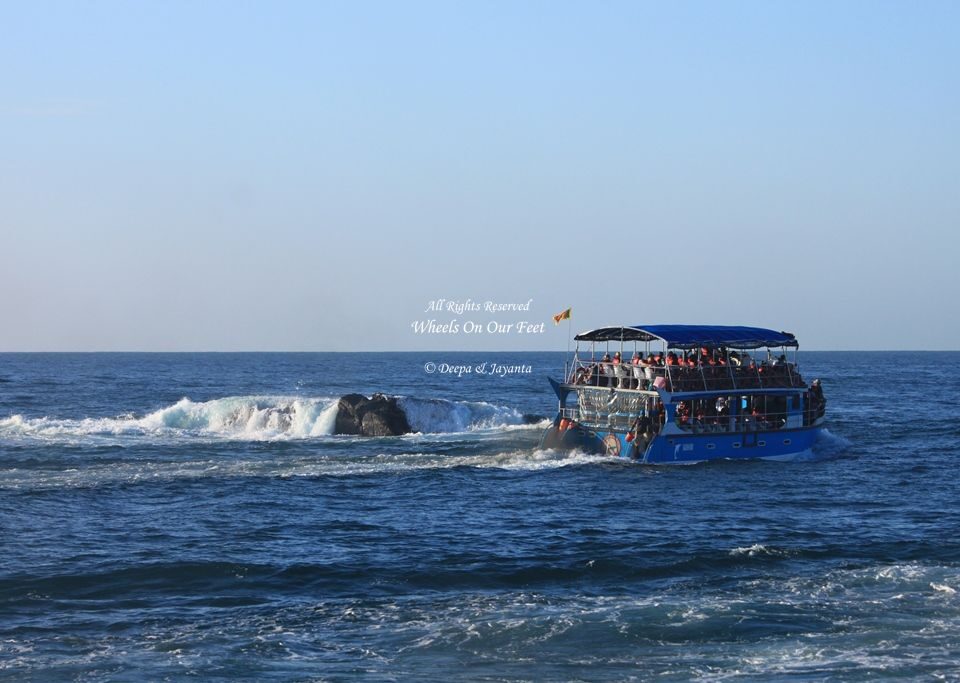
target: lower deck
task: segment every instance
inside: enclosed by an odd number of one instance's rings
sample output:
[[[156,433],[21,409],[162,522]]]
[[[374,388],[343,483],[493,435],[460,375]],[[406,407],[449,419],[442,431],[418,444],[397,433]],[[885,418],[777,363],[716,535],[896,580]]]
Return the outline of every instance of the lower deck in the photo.
[[[561,400],[556,422],[544,436],[544,445],[575,448],[633,459],[641,462],[687,464],[716,459],[790,459],[809,455],[819,433],[823,415],[823,405],[806,387],[705,392],[672,393],[661,391],[630,390],[557,384],[556,388]]]
[[[718,459],[769,459],[786,460],[810,456],[820,430],[817,426],[799,429],[774,432],[762,432],[667,435],[663,434],[654,437],[648,442],[641,438],[627,439],[627,435],[614,432],[594,432],[605,453],[653,464],[690,464]]]

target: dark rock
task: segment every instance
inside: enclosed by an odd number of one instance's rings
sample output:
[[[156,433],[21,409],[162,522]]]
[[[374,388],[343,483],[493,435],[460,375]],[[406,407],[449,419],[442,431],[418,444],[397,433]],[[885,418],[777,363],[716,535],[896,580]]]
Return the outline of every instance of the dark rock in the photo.
[[[340,398],[334,432],[337,434],[372,436],[393,436],[409,433],[411,429],[406,417],[396,398],[378,393],[369,398],[358,394],[349,394]]]
[[[357,410],[359,406],[368,401],[366,397],[359,394],[349,394],[339,398],[338,410],[335,423],[334,433],[338,434],[357,435],[361,434],[361,421],[357,414]]]

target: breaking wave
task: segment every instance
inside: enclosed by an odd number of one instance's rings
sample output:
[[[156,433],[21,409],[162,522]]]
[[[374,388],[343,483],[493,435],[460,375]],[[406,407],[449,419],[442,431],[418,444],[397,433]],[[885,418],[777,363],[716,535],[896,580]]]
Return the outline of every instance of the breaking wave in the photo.
[[[174,404],[142,416],[130,414],[113,417],[70,419],[49,417],[29,418],[18,415],[0,419],[0,437],[47,439],[52,441],[96,437],[133,437],[142,436],[219,438],[245,440],[301,439],[334,434],[338,409],[338,397],[236,396],[198,402],[185,397]],[[427,433],[443,433],[502,428],[525,424],[525,416],[513,408],[482,402],[457,402],[438,399],[423,399],[400,397],[399,402],[414,432]]]
[[[525,424],[524,415],[513,408],[491,404],[486,402],[457,402],[441,399],[422,399],[406,397],[398,397],[398,401],[413,431],[427,433],[458,432]]]
[[[18,435],[52,439],[63,437],[163,435],[185,435],[200,434],[235,438],[266,439],[283,436],[297,438],[333,434],[337,410],[337,399],[252,396],[242,397],[228,397],[197,403],[186,397],[174,404],[140,417],[133,415],[99,418],[65,419],[47,417],[31,419],[16,415],[0,421],[0,435],[13,436]]]

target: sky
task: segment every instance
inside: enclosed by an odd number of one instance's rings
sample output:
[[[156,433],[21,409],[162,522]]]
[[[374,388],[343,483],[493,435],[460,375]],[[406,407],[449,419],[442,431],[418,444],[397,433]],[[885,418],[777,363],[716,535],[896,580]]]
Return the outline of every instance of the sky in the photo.
[[[401,2],[40,2],[0,4],[0,351],[191,351],[566,350],[568,325],[554,326],[551,316],[572,306],[571,331],[616,324],[687,323],[756,325],[794,332],[806,349],[960,349],[960,236],[960,3],[952,2]],[[527,311],[429,311],[436,300],[530,304]],[[457,323],[454,333],[419,334],[414,323]],[[519,322],[546,323],[543,332],[515,333]],[[514,328],[488,332],[490,322]],[[465,322],[484,331],[466,334]]]

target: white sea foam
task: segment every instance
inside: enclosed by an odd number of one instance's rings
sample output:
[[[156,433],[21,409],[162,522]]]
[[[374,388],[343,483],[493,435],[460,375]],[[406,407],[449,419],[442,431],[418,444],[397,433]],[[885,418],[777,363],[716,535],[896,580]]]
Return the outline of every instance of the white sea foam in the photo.
[[[482,402],[452,401],[441,399],[424,399],[399,396],[398,401],[413,431],[427,433],[461,432],[480,429],[524,425],[524,415],[513,408]]]
[[[852,445],[851,441],[842,436],[834,434],[828,429],[824,428],[820,432],[814,447],[815,453],[820,458],[828,458],[840,455]]]
[[[201,436],[251,440],[286,438],[301,438],[332,434],[337,414],[337,399],[272,396],[240,396],[197,402],[184,398],[172,405],[140,417],[132,415],[99,418],[63,419],[48,417],[28,419],[18,414],[0,421],[0,436],[21,436],[55,440],[103,436]]]
[[[342,455],[280,456],[264,458],[192,458],[174,461],[133,460],[58,470],[11,468],[0,470],[0,489],[46,489],[79,488],[146,482],[236,477],[257,477],[291,479],[300,478],[364,476],[404,472],[466,468],[535,471],[605,462],[620,463],[616,457],[547,450],[518,450],[490,454],[455,456],[426,452],[369,455],[356,457]]]
[[[198,403],[185,397],[174,404],[139,417],[131,414],[112,417],[69,419],[51,417],[28,418],[18,414],[0,420],[0,437],[20,437],[72,441],[101,437],[217,438],[243,440],[268,440],[301,439],[333,434],[338,410],[336,397],[233,396]],[[401,397],[399,401],[414,432],[426,434],[476,431],[487,429],[507,430],[528,428],[521,413],[512,408],[484,402],[457,402],[444,400]]]
[[[770,548],[761,544],[754,544],[747,547],[739,547],[732,549],[728,554],[732,556],[746,556],[750,557],[761,556],[782,556],[786,554],[784,551],[774,548]]]

